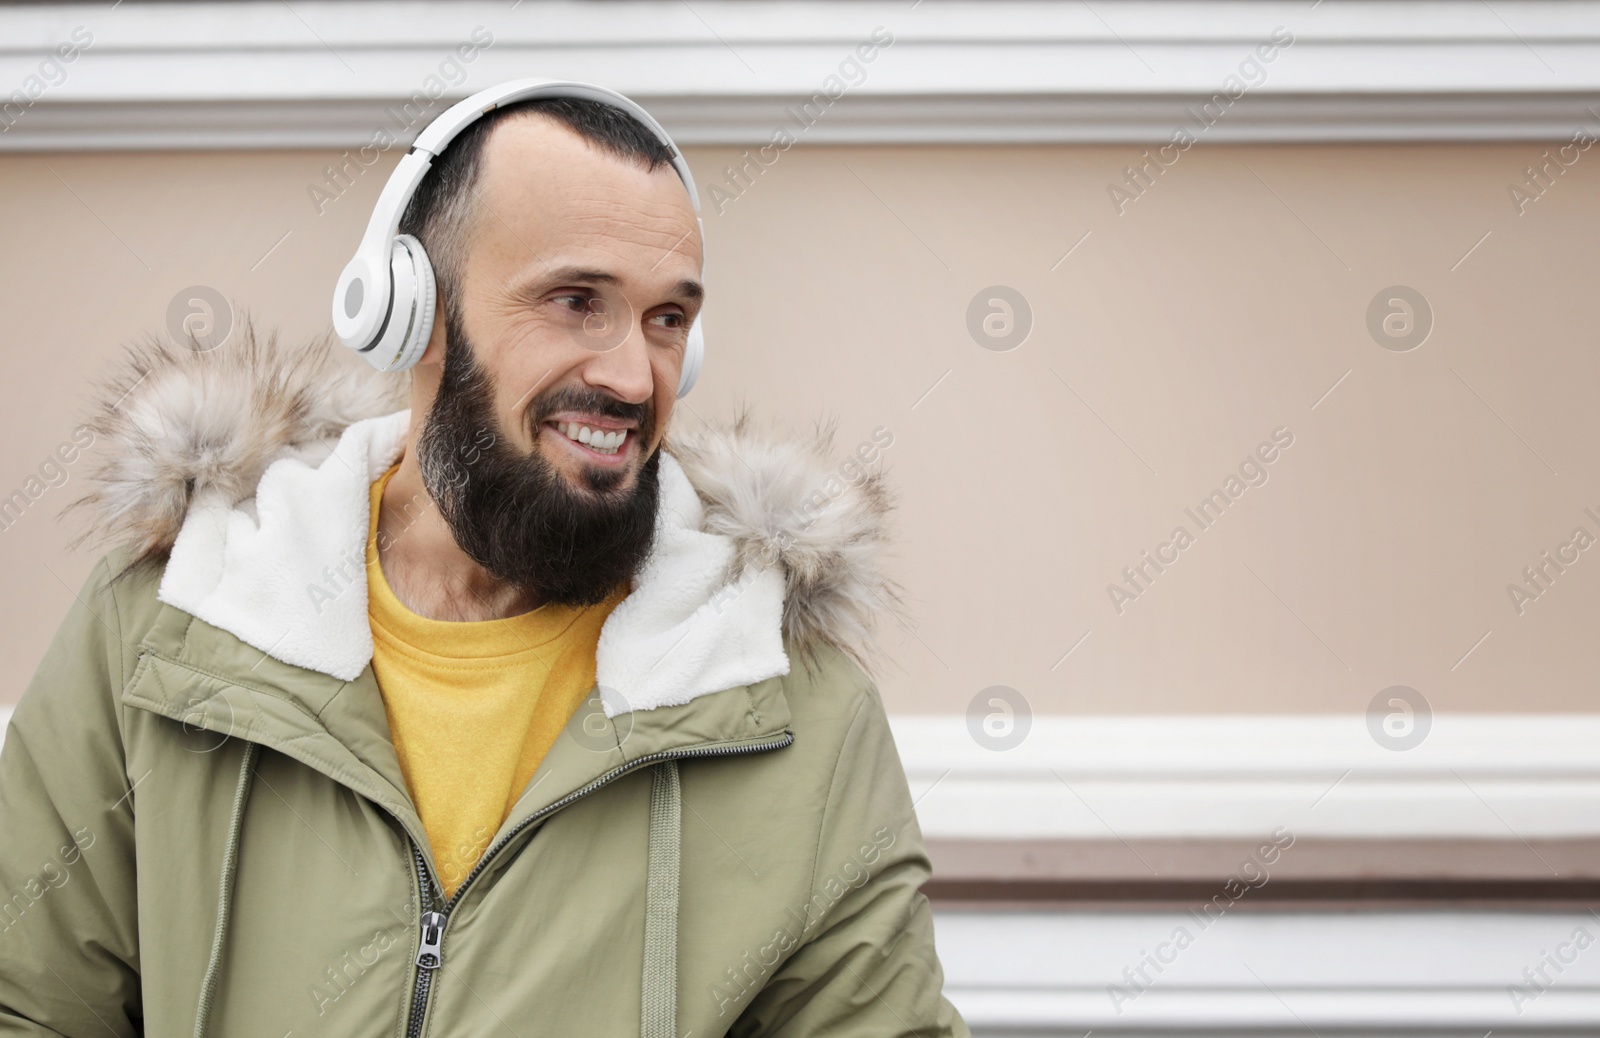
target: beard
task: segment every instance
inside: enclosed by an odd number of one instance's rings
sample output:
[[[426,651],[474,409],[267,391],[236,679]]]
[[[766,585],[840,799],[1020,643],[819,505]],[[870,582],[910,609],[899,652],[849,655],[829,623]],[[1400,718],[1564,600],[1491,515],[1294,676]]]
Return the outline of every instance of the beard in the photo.
[[[546,418],[568,409],[638,423],[628,438],[638,437],[637,450],[653,439],[654,409],[649,403],[631,404],[580,385],[552,390],[535,398],[527,409],[534,449],[526,454],[501,430],[493,408],[493,379],[478,363],[454,307],[446,306],[447,343],[440,386],[418,438],[418,461],[422,480],[461,549],[488,572],[542,601],[575,606],[595,605],[635,575],[653,546],[659,498],[659,448],[640,468],[631,491],[618,491],[627,472],[585,464],[579,489],[551,464],[538,447]]]

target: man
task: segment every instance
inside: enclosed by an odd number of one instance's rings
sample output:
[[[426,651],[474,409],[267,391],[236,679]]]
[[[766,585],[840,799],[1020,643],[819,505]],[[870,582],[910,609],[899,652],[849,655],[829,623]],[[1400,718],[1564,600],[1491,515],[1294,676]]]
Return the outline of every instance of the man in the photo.
[[[287,352],[252,335],[207,353],[153,345],[134,351],[94,424],[105,450],[87,507],[116,547],[96,568],[16,710],[0,761],[0,1034],[434,1035],[888,1035],[968,1033],[945,998],[922,884],[930,871],[880,699],[865,671],[867,624],[893,600],[874,562],[886,500],[877,478],[840,484],[824,442],[800,448],[756,435],[746,423],[666,440],[687,332],[701,305],[701,246],[692,205],[658,141],[631,118],[595,102],[550,99],[505,107],[479,120],[438,159],[401,222],[435,258],[441,314],[399,411],[391,377],[355,372],[319,345]]]

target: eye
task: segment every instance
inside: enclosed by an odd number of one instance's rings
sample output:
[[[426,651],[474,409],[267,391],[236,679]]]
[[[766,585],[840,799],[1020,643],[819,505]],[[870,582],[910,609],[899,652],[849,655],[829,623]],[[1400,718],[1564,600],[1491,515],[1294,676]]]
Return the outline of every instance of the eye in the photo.
[[[575,293],[570,293],[552,297],[552,301],[565,305],[569,301],[575,301],[576,305],[570,305],[566,307],[574,313],[588,311],[592,298],[589,294]]]

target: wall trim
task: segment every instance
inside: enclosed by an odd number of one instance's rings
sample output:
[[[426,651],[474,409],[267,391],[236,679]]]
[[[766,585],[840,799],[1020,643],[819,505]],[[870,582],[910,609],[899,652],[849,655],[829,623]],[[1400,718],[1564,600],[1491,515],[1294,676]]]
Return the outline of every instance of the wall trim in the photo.
[[[1423,742],[1407,751],[1385,749],[1371,736],[1365,716],[1359,715],[1033,716],[1025,738],[1011,750],[992,750],[980,744],[962,715],[895,716],[891,722],[925,836],[945,840],[1065,840],[1125,844],[1143,840],[1203,840],[1260,841],[1281,825],[1300,838],[1411,840],[1471,839],[1523,844],[1535,840],[1576,840],[1600,837],[1600,715],[1502,715],[1434,714]]]
[[[805,144],[1167,143],[1178,126],[1209,142],[1568,139],[1578,129],[1600,130],[1600,1],[1483,4],[1448,0],[1417,4],[1135,0],[1096,8],[1069,2],[902,3],[814,0],[587,3],[385,3],[381,10],[363,0],[309,0],[287,5],[209,1],[190,3],[0,5],[0,98],[23,87],[48,51],[81,25],[93,43],[18,116],[0,119],[0,151],[286,148],[357,149],[392,121],[389,110],[439,77],[438,107],[504,79],[540,74],[605,83],[647,104],[684,145],[761,145],[791,121],[785,110],[818,93],[880,26],[893,40],[834,90],[838,99],[796,137]],[[1227,80],[1280,25],[1293,37],[1258,74],[1247,69],[1234,104],[1209,124],[1194,121],[1191,109],[1227,88]],[[493,39],[469,61],[449,66],[450,51],[480,27]]]
[[[1301,837],[1281,849],[1264,840],[926,840],[934,876],[922,889],[936,904],[1026,907],[1188,907],[1202,909],[1219,897],[1232,908],[1235,902],[1245,910],[1336,910],[1449,906],[1453,908],[1585,908],[1600,902],[1600,839],[1340,839]]]
[[[1313,1034],[1360,1038],[1482,1038],[1486,1034],[1547,1038],[1592,1034],[1600,1013],[1600,953],[1592,943],[1556,971],[1543,962],[1581,927],[1600,935],[1600,919],[1588,911],[1549,913],[1422,912],[1266,913],[1230,915],[1203,926],[1182,912],[984,912],[936,910],[935,937],[945,974],[945,992],[977,1036],[1139,1036],[1147,1038],[1225,1034],[1269,1038]],[[1546,981],[1532,987],[1523,970],[1543,968]],[[1193,940],[1175,950],[1172,935],[1182,926]],[[1145,957],[1159,954],[1170,961],[1152,966]]]

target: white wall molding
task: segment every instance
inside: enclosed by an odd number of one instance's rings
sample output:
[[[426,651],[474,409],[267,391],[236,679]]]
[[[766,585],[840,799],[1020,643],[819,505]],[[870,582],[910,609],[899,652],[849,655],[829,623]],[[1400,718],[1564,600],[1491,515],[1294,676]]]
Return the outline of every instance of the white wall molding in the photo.
[[[1351,913],[1236,913],[1214,919],[1206,929],[1182,912],[986,912],[935,911],[936,938],[949,996],[978,1036],[1135,1035],[1148,1036],[1249,1035],[1258,1038],[1311,1034],[1392,1038],[1422,1034],[1438,1038],[1482,1038],[1484,1034],[1531,1036],[1592,1034],[1600,1018],[1600,920],[1590,913],[1359,912]],[[1546,965],[1543,991],[1530,988],[1523,969],[1536,968],[1581,926],[1595,940],[1557,973]],[[1193,939],[1185,948],[1161,947],[1182,926]],[[1172,959],[1157,971],[1144,963],[1146,952]],[[1122,970],[1143,967],[1146,980],[1132,986]],[[1521,986],[1525,996],[1513,998],[1511,986]]]
[[[805,143],[1167,142],[1176,126],[1195,127],[1185,109],[1223,90],[1225,79],[1282,25],[1294,38],[1200,139],[1214,141],[1565,139],[1580,127],[1600,128],[1600,2],[1503,2],[1494,7],[1456,0],[1403,4],[1353,0],[1322,4],[1197,0],[1084,4],[1062,2],[892,3],[817,0],[579,3],[370,3],[363,0],[307,0],[294,4],[208,2],[0,5],[0,97],[22,87],[47,52],[83,25],[94,43],[0,135],[0,150],[355,147],[370,141],[388,106],[416,91],[480,25],[494,40],[447,82],[441,104],[503,79],[545,75],[603,82],[648,104],[683,144],[762,144],[787,121],[783,109],[814,93],[880,25],[894,37],[853,85],[799,139]]]
[[[1372,739],[1363,716],[1034,716],[1026,738],[1011,750],[988,750],[974,738],[962,716],[902,716],[891,719],[924,834],[931,838],[1125,840],[1188,838],[1261,838],[1282,824],[1299,837],[1364,838],[1556,839],[1600,836],[1600,715],[1435,715],[1424,741],[1408,751],[1387,750]]]

